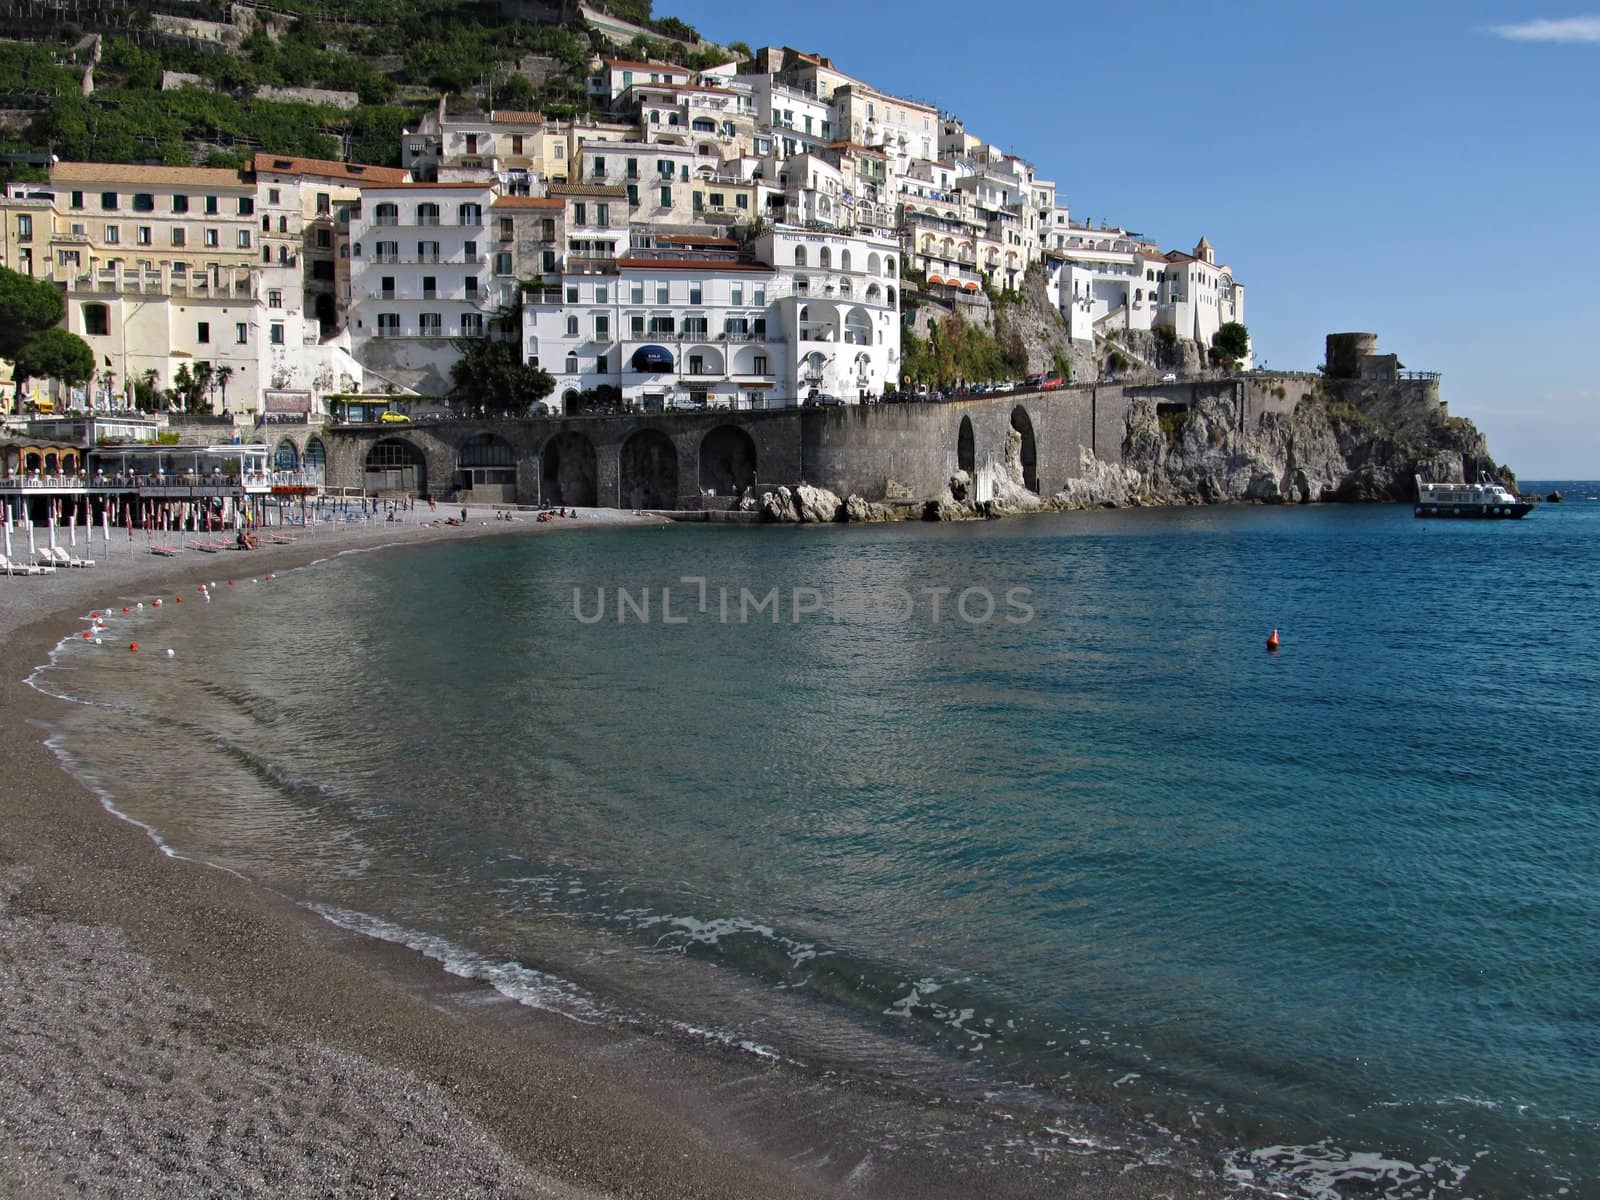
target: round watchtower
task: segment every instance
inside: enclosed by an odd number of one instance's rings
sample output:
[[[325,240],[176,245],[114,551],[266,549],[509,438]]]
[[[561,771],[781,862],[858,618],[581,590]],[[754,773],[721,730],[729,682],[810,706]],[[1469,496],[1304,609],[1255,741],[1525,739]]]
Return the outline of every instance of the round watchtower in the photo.
[[[1328,334],[1326,338],[1326,375],[1331,378],[1352,379],[1360,377],[1363,358],[1377,354],[1378,335],[1374,333],[1358,332]]]

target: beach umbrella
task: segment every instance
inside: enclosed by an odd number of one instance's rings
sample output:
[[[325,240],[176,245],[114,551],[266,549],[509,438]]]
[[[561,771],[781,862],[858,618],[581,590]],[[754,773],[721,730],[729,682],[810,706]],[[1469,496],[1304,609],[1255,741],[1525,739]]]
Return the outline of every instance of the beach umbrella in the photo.
[[[109,502],[102,506],[102,530],[105,547],[105,553],[109,563],[110,549],[110,506]]]
[[[48,512],[47,516],[49,541],[49,549],[53,552],[56,547],[56,513],[53,505]],[[31,546],[29,551],[32,552]]]
[[[4,526],[4,544],[5,548],[4,552],[6,560],[11,560],[12,552],[11,524],[8,517]]]
[[[67,526],[69,534],[69,543],[75,550],[76,544],[76,527],[75,520],[76,512],[75,508],[70,510],[67,517]]]
[[[36,557],[36,551],[34,531],[34,527],[30,516],[28,523],[28,550],[30,561]]]

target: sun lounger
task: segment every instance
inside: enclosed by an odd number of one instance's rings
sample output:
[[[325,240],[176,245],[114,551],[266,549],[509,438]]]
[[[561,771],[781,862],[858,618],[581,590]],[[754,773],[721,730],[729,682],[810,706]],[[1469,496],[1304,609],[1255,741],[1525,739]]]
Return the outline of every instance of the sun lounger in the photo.
[[[79,558],[71,554],[67,548],[58,546],[51,548],[46,548],[42,553],[53,560],[54,565],[75,568],[85,568],[94,566],[94,560]]]
[[[192,549],[207,553],[218,553],[221,548],[214,543],[202,540],[191,540],[186,544]]]
[[[43,568],[29,564],[14,562],[4,556],[0,556],[0,570],[9,576],[27,576],[42,575],[46,573]]]
[[[152,545],[150,548],[150,553],[166,557],[174,557],[181,554],[181,548],[172,546],[162,545]]]

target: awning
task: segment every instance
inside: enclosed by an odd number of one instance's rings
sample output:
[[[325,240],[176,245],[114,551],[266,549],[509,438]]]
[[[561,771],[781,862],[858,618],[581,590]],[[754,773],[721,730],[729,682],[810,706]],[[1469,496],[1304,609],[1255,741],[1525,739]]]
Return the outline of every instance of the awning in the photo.
[[[645,345],[636,350],[632,357],[632,365],[637,372],[651,373],[672,370],[674,363],[672,353],[660,345]]]
[[[965,290],[972,291],[980,290],[978,283],[971,281],[967,281],[962,285]]]
[[[937,275],[930,275],[928,278],[928,284],[942,284],[946,281],[941,277]]]

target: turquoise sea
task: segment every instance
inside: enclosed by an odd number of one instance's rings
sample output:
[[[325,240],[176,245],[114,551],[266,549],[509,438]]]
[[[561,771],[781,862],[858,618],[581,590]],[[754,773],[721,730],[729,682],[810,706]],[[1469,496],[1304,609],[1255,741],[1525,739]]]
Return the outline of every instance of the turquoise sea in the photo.
[[[177,852],[226,864],[283,890],[339,924],[410,945],[533,1006],[687,1039],[1015,1113],[1017,1137],[1141,1145],[1200,1171],[1308,1196],[1576,1196],[1600,1194],[1600,506],[1600,485],[1576,483],[1521,522],[1418,522],[1406,506],[1093,512],[946,526],[579,531],[356,554],[117,619],[106,646],[69,639],[35,682],[83,701],[53,735],[73,769]]]

